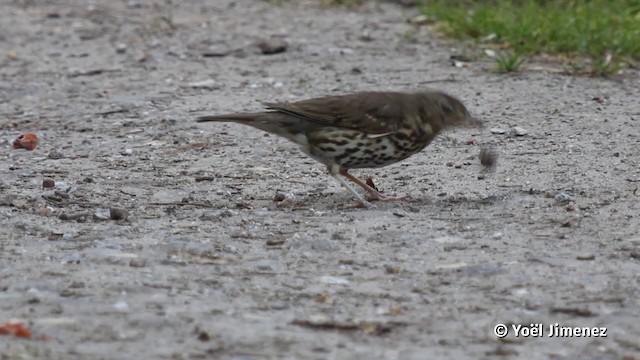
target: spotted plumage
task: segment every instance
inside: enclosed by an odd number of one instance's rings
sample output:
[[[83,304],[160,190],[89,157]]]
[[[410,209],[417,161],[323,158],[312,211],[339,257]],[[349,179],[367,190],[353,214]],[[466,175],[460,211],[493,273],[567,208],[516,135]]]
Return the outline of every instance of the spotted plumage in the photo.
[[[392,200],[348,173],[349,169],[382,167],[405,159],[424,149],[444,129],[459,126],[480,126],[482,122],[471,117],[463,104],[453,97],[437,90],[417,93],[381,92],[365,92],[340,96],[331,96],[288,103],[265,103],[268,111],[262,112],[204,116],[197,118],[199,122],[211,121],[236,122],[282,136],[299,145],[304,152],[327,167],[330,174],[354,195],[362,206],[367,203],[340,175],[345,177],[363,188],[376,200]]]

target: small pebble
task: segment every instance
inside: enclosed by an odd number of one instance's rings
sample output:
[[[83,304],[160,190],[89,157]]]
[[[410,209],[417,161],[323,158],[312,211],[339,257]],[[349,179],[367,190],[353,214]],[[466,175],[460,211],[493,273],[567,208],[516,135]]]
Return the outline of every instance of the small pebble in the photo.
[[[346,279],[341,277],[331,276],[327,276],[329,275],[325,276],[321,276],[320,278],[320,282],[325,284],[340,285],[346,285],[350,282]]]
[[[97,210],[93,213],[92,217],[94,221],[103,221],[110,220],[110,212],[109,212],[102,210]]]
[[[275,206],[280,207],[286,207],[294,205],[295,199],[291,198],[287,197],[289,198],[286,198],[282,201],[276,204],[278,205]]]
[[[522,127],[516,126],[517,127],[513,127],[513,129],[512,129],[516,137],[517,136],[524,136],[528,134],[528,131]]]
[[[229,49],[225,48],[221,48],[215,47],[217,48],[211,48],[201,53],[202,57],[224,57],[230,55],[233,51]],[[244,54],[240,51],[235,52],[240,56]]]
[[[505,134],[506,132],[507,131],[501,128],[491,128],[490,131],[493,134]]]
[[[278,193],[274,196],[273,201],[276,202],[278,207],[285,207],[290,206],[294,204],[296,200],[296,196],[292,193],[286,194]]]
[[[427,15],[422,14],[416,16],[409,19],[409,23],[420,26],[428,24],[431,20]],[[401,3],[404,5],[403,1],[398,1]]]
[[[117,221],[119,220],[123,220],[127,219],[128,215],[128,211],[124,209],[114,208],[110,208],[109,210],[110,214],[110,218]]]
[[[35,214],[46,217],[52,216],[53,212],[53,209],[49,207],[42,207],[44,208],[39,208],[34,211]]]
[[[73,189],[67,185],[64,181],[55,181],[54,184],[55,188],[60,189],[55,191],[64,191],[65,193],[69,193]]]
[[[269,239],[266,241],[266,245],[269,246],[278,246],[282,245],[287,242],[286,241],[285,239]]]
[[[7,195],[0,196],[0,206],[12,206],[14,202],[14,196],[10,194],[5,194]]]
[[[259,41],[255,45],[261,50],[262,54],[269,55],[285,52],[288,46],[287,42],[281,39],[277,38],[271,38],[271,39]]]
[[[72,220],[81,221],[82,219],[86,219],[87,216],[88,218],[89,212],[85,211],[79,211],[81,212],[69,213],[64,213],[60,214],[58,218],[61,220]]]
[[[132,0],[127,3],[127,7],[133,9],[143,8],[144,6],[142,2],[143,1]]]
[[[586,261],[590,261],[595,259],[595,255],[591,254],[579,254],[581,255],[577,255],[576,258],[577,260]]]
[[[53,233],[53,232],[48,235],[47,240],[52,241],[56,241],[61,239],[63,235],[62,233]]]
[[[391,274],[396,274],[400,273],[401,269],[399,266],[395,265],[385,265],[385,269],[386,273]]]
[[[55,181],[51,178],[44,178],[42,183],[42,187],[45,188],[51,188],[55,187]]]
[[[221,85],[217,84],[215,80],[213,79],[208,79],[200,81],[192,82],[186,84],[190,87],[196,89],[200,89],[213,90],[220,89]]]
[[[126,148],[128,149],[124,149],[124,150],[121,154],[124,156],[131,156],[133,152],[134,151],[130,148]]]
[[[48,155],[48,158],[51,159],[60,159],[64,158],[64,155],[60,152],[56,150],[52,150]]]
[[[557,194],[554,197],[557,202],[562,202],[562,203],[574,201],[575,200],[574,197],[569,194],[565,192],[561,192]]]
[[[129,265],[130,267],[134,267],[139,268],[144,267],[147,265],[147,261],[149,261],[145,258],[134,258],[130,260]]]
[[[62,240],[72,240],[75,236],[74,234],[68,233],[63,233],[61,237]]]
[[[130,308],[127,302],[123,301],[120,301],[116,303],[115,302],[114,307],[115,309],[120,312],[129,312]]]
[[[199,331],[197,337],[199,341],[206,342],[211,340],[211,336],[208,332],[204,331]]]
[[[285,310],[289,308],[290,307],[286,302],[282,301],[279,301],[275,300],[277,301],[272,301],[269,305],[272,310]]]
[[[122,54],[126,52],[127,48],[127,44],[123,43],[119,43],[115,46],[117,54]]]

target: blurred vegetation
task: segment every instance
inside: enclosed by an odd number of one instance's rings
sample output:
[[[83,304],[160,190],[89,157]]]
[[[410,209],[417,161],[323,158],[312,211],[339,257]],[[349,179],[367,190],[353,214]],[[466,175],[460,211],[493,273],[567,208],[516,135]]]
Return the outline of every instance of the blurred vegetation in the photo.
[[[435,21],[437,29],[447,35],[457,38],[472,38],[478,45],[504,49],[508,49],[508,55],[496,58],[498,68],[504,71],[517,71],[522,63],[522,56],[543,54],[558,55],[570,65],[570,69],[576,72],[588,72],[599,75],[608,75],[616,72],[626,65],[637,66],[640,59],[640,0],[434,0],[419,0],[419,5],[424,15]]]

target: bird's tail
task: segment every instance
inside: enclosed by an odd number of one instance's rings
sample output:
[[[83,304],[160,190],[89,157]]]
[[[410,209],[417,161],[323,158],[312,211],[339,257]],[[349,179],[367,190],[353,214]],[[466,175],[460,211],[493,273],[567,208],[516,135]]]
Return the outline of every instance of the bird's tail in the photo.
[[[265,112],[226,114],[220,115],[202,116],[197,118],[197,122],[208,122],[212,121],[225,122],[232,122],[250,126],[257,129],[282,136],[296,142],[296,134],[303,132],[301,125],[301,120],[297,117],[276,112],[265,111]]]

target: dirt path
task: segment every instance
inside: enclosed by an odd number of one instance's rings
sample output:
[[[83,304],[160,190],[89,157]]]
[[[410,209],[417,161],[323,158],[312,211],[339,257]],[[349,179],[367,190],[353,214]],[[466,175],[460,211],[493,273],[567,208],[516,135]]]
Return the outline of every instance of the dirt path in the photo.
[[[637,72],[619,82],[538,72],[504,76],[482,70],[491,64],[478,62],[464,68],[451,67],[450,57],[462,51],[443,44],[422,28],[409,40],[407,21],[418,10],[387,4],[371,4],[357,11],[263,1],[174,1],[174,5],[146,1],[40,2],[4,0],[0,5],[0,175],[0,322],[17,318],[36,333],[31,341],[0,335],[0,358],[5,359],[284,359],[572,358],[640,359],[640,189],[640,109]],[[259,101],[290,100],[363,90],[416,90],[434,86],[454,94],[487,123],[485,130],[450,132],[408,161],[379,170],[354,172],[360,176],[373,175],[377,186],[386,193],[412,196],[410,203],[380,203],[370,210],[347,209],[351,198],[321,167],[285,140],[237,125],[194,123],[197,114],[260,109]],[[607,337],[548,338],[548,325],[607,328]],[[497,171],[482,177],[477,157],[481,145],[495,145],[500,155]],[[13,150],[10,145],[19,134],[33,131],[42,139],[35,151]],[[261,39],[284,39],[290,46],[282,53],[264,56],[254,44]],[[511,325],[544,324],[545,337],[515,337]],[[294,204],[279,207],[272,199],[277,194],[295,194]],[[511,332],[503,341],[492,333],[497,323],[507,324]],[[109,221],[110,207],[127,210],[127,220]],[[43,178],[54,178],[55,188],[42,188]],[[522,127],[528,134],[515,137],[513,126]],[[506,134],[492,134],[490,128],[503,128]]]

